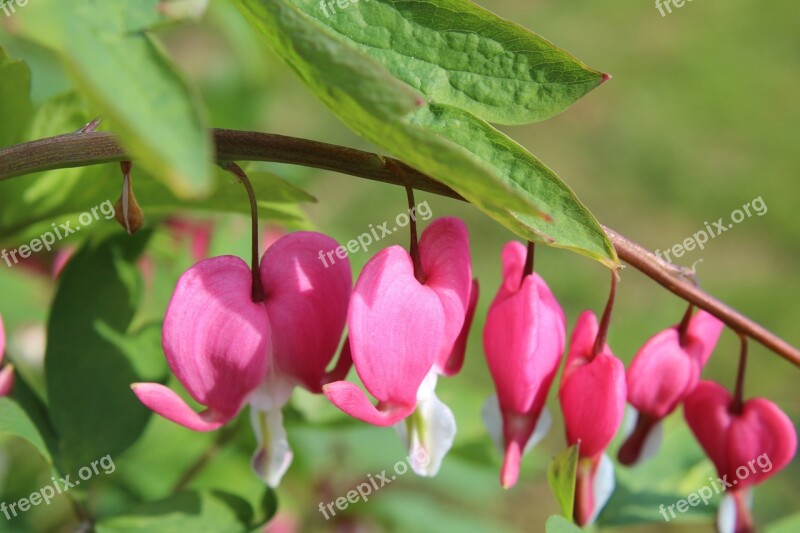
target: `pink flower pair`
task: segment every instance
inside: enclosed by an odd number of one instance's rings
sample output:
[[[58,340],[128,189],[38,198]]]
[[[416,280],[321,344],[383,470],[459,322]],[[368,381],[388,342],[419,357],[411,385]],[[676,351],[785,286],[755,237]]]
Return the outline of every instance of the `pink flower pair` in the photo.
[[[516,241],[504,246],[502,255],[503,282],[489,310],[484,333],[484,349],[497,392],[486,404],[483,415],[486,425],[505,456],[501,474],[501,484],[508,489],[518,480],[521,457],[548,431],[551,418],[545,408],[548,393],[564,352],[566,332],[564,313],[548,286],[539,275],[526,270],[526,248]],[[599,327],[595,315],[587,311],[580,316],[574,330],[559,393],[569,445],[579,444],[580,462],[575,516],[582,525],[591,522],[613,489],[613,472],[610,461],[603,453],[618,429],[624,412],[625,394],[624,366],[605,345],[597,354],[594,349]],[[602,462],[604,480],[610,476],[611,486],[606,481],[601,494],[595,494],[595,481]]]
[[[322,385],[347,373],[350,363],[346,350],[336,369],[329,373],[325,371],[338,347],[344,327],[352,284],[349,262],[343,261],[326,268],[317,260],[317,251],[337,246],[335,241],[319,233],[297,232],[278,239],[263,256],[259,271],[265,294],[264,302],[254,302],[251,297],[252,273],[247,264],[238,257],[222,256],[200,261],[181,276],[168,308],[163,327],[162,342],[170,368],[192,398],[207,409],[198,414],[179,396],[166,386],[156,383],[139,383],[131,386],[141,402],[162,416],[195,431],[215,430],[235,417],[246,403],[250,403],[253,425],[259,440],[259,449],[254,457],[254,469],[271,485],[277,485],[292,458],[279,412],[295,386],[300,385],[313,392],[321,392]]]

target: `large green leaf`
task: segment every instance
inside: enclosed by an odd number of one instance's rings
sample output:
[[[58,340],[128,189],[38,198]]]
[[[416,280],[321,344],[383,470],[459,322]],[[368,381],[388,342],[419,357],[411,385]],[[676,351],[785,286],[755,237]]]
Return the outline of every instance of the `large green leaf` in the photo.
[[[5,147],[20,142],[33,112],[30,96],[30,69],[23,61],[12,61],[7,55],[4,49],[0,46],[0,118],[0,147]]]
[[[95,529],[96,533],[110,533],[185,532],[190,531],[194,533],[245,533],[249,531],[252,518],[252,510],[247,502],[236,496],[216,491],[184,492],[161,501],[145,504],[123,515],[100,520]]]
[[[553,515],[548,518],[545,525],[545,529],[546,533],[580,533],[581,529],[573,523],[558,515]]]
[[[145,30],[163,20],[157,10],[158,0],[142,0],[135,2],[123,0],[40,0],[32,3],[15,15],[15,25],[24,36],[54,50],[63,60],[76,85],[110,124],[113,130],[134,158],[166,183],[181,197],[203,197],[213,191],[211,164],[213,156],[210,136],[206,130],[199,104],[191,90]]]
[[[539,238],[533,239],[553,246],[570,249],[602,262],[613,268],[618,264],[616,253],[600,224],[569,187],[558,176],[523,147],[484,121],[468,113],[449,106],[432,104],[415,112],[411,121],[467,149],[491,169],[512,189],[526,196],[541,211],[550,215],[548,220],[520,213],[511,213],[506,222],[508,226],[518,226],[518,232],[524,233],[532,229]]]
[[[258,29],[276,52],[296,70],[312,91],[355,131],[396,155],[405,162],[452,188],[481,210],[525,239],[553,244],[578,251],[615,267],[618,261],[611,245],[597,222],[564,183],[521,147],[474,116],[450,107],[418,101],[413,111],[409,112],[408,87],[401,83],[374,60],[314,20],[304,15],[288,0],[236,0],[237,4],[251,23]]]
[[[131,392],[129,386],[143,378],[133,368],[152,365],[134,365],[130,358],[164,358],[158,340],[149,343],[139,342],[134,334],[128,332],[141,293],[141,282],[136,261],[150,236],[146,230],[133,238],[122,233],[99,243],[90,241],[70,260],[62,273],[49,320],[45,370],[51,419],[59,438],[58,463],[62,471],[72,472],[106,455],[114,457],[129,447],[140,435],[150,415]],[[125,346],[126,341],[138,349],[132,350]]]
[[[433,101],[461,108],[491,122],[507,124],[520,124],[543,120],[560,112],[604,81],[604,74],[588,67],[567,52],[520,26],[505,20],[467,0],[347,0],[335,2],[314,0],[292,0],[305,12],[377,60],[393,74],[421,92]]]
[[[540,213],[527,198],[515,193],[468,151],[434,133],[409,121],[410,111],[428,104],[406,85],[395,78],[378,63],[341,40],[316,22],[303,14],[286,0],[235,0],[248,20],[258,29],[273,48],[300,76],[316,95],[344,122],[363,136],[397,155],[406,162],[448,185],[491,216],[505,217],[511,209],[532,214]]]

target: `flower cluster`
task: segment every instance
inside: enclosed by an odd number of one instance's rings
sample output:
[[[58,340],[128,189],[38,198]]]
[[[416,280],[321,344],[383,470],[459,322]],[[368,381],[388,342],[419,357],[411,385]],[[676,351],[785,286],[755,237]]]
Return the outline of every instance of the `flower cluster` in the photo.
[[[350,264],[347,259],[325,267],[317,258],[318,249],[336,249],[337,243],[321,233],[297,232],[273,241],[254,271],[238,257],[224,256],[200,261],[181,276],[168,308],[163,329],[163,346],[170,368],[192,398],[206,408],[198,414],[174,391],[159,383],[133,384],[134,392],[144,404],[163,417],[196,431],[211,431],[234,419],[247,403],[259,444],[252,463],[256,473],[272,486],[277,486],[293,458],[280,412],[296,386],[325,395],[332,404],[351,416],[377,426],[393,426],[408,449],[414,471],[421,476],[435,476],[455,439],[456,421],[452,411],[435,395],[438,378],[460,372],[479,293],[478,281],[473,278],[467,227],[457,218],[433,220],[418,240],[413,226],[410,252],[398,245],[379,251],[364,267],[353,287]],[[687,422],[722,476],[764,452],[776,464],[770,475],[784,467],[795,453],[796,436],[790,420],[772,403],[761,398],[742,402],[740,388],[734,397],[720,385],[699,380],[724,325],[708,313],[689,308],[680,324],[654,335],[635,356],[627,371],[606,342],[616,287],[616,274],[612,276],[611,296],[600,321],[591,310],[581,313],[573,329],[557,392],[568,446],[578,447],[574,517],[580,526],[592,523],[615,488],[613,465],[606,452],[622,423],[627,402],[636,413],[636,424],[617,454],[622,465],[635,465],[656,451],[662,420],[683,404]],[[517,484],[522,458],[544,435],[553,422],[545,404],[565,353],[567,333],[565,314],[546,282],[534,271],[533,246],[510,241],[502,250],[502,282],[488,310],[482,342],[496,393],[485,404],[482,418],[504,457],[499,479],[506,489]],[[768,476],[762,472],[734,490],[736,523],[745,524],[750,519],[742,493]],[[344,379],[353,365],[364,388]],[[341,355],[332,370],[327,370],[341,343]]]

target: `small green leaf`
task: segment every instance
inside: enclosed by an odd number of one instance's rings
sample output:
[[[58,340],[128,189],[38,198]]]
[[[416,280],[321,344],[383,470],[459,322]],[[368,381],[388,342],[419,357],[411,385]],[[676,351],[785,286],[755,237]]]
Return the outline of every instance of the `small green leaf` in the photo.
[[[96,524],[96,533],[122,533],[167,532],[220,533],[247,533],[252,519],[252,510],[246,502],[237,496],[217,491],[182,492],[164,500],[145,504],[122,515],[103,519]]]
[[[22,407],[16,402],[9,398],[0,398],[0,434],[10,434],[24,439],[34,446],[39,453],[49,462],[53,462],[44,438],[37,427]]]
[[[577,472],[579,456],[578,451],[578,443],[567,449],[552,460],[548,470],[548,481],[561,509],[562,513],[567,519],[571,520],[573,516]]]
[[[521,124],[543,120],[561,112],[604,80],[604,74],[586,66],[570,54],[537,35],[466,0],[347,0],[336,2],[321,2],[317,0],[292,0],[299,8],[378,61],[394,75],[418,90],[432,101],[461,108],[491,122],[506,124]]]
[[[551,515],[546,522],[545,527],[546,533],[579,533],[583,530],[573,523],[558,515]]]
[[[0,118],[0,147],[6,147],[22,141],[24,133],[33,114],[33,109],[30,97],[30,70],[24,62],[11,60],[7,55],[4,49],[0,46]]]
[[[127,335],[141,292],[141,282],[136,261],[148,240],[150,232],[144,231],[131,238],[123,233],[99,243],[90,241],[69,261],[62,273],[49,320],[45,370],[51,419],[59,437],[58,465],[62,471],[71,472],[105,455],[117,456],[137,440],[151,414],[136,398],[130,390],[130,384],[141,380],[128,357],[150,357],[140,352],[146,348],[139,342],[137,354],[120,346],[120,338],[129,336],[133,342],[135,335]],[[161,346],[157,341],[150,351],[161,352]]]
[[[57,0],[41,0],[32,3],[15,16],[22,35],[54,50],[63,60],[73,80],[86,98],[109,123],[111,128],[134,158],[167,184],[181,197],[204,197],[212,192],[212,146],[197,99],[186,83],[145,30],[163,20],[157,11],[157,0],[74,0],[68,3]]]

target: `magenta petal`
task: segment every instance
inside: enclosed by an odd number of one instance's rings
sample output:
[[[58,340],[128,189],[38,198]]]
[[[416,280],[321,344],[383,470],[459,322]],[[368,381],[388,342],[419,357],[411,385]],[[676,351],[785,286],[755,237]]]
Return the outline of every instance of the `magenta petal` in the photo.
[[[266,377],[269,354],[270,325],[263,305],[251,302],[252,277],[249,267],[238,257],[224,256],[205,260],[191,267],[180,279],[166,313],[162,336],[163,347],[171,370],[195,400],[223,418],[231,418],[238,413],[247,397]]]
[[[687,424],[708,456],[714,463],[718,472],[722,475],[728,470],[727,430],[730,426],[732,417],[729,411],[732,401],[732,397],[726,389],[717,383],[709,381],[701,381],[684,402],[684,414]]]
[[[628,400],[638,411],[655,419],[661,419],[673,411],[699,379],[699,362],[688,353],[680,344],[678,331],[673,327],[655,335],[645,343],[633,359],[627,371]]]
[[[738,488],[745,488],[762,482],[784,468],[794,457],[797,447],[797,437],[793,424],[786,414],[771,401],[761,398],[753,398],[744,403],[741,415],[735,416],[732,420],[727,440],[728,471],[731,478],[736,475],[739,479]],[[738,469],[749,469],[746,477],[737,475]]]
[[[463,366],[466,350],[467,342],[471,328],[473,322],[480,290],[478,280],[474,278],[470,294],[469,304],[462,329],[456,341],[450,354],[445,363],[441,373],[449,377],[458,374]]]
[[[714,316],[703,310],[698,310],[691,318],[687,330],[686,340],[687,350],[694,354],[698,357],[700,364],[700,368],[704,367],[711,355],[718,341],[720,335],[724,327],[724,323]]]
[[[445,344],[437,358],[438,369],[444,369],[463,328],[470,303],[472,284],[472,275],[468,232],[465,224],[459,219],[452,217],[445,217],[433,221],[422,234],[419,245],[422,268],[424,273],[424,285],[432,289],[439,297],[445,312],[444,331]]]
[[[156,413],[169,420],[195,431],[211,431],[219,428],[231,419],[233,415],[218,413],[209,409],[199,414],[192,410],[187,403],[168,387],[154,383],[138,383],[132,385],[133,391],[142,403]]]
[[[320,254],[340,247],[335,240],[317,232],[296,232],[278,239],[265,253],[261,263],[261,274],[266,296],[266,307],[272,331],[272,347],[274,360],[279,371],[296,379],[312,392],[321,392],[321,384],[325,380],[326,368],[336,353],[345,326],[352,285],[350,264],[346,259],[327,265],[320,260]]]
[[[404,405],[393,405],[388,407],[379,403],[378,407],[373,406],[362,390],[354,384],[345,380],[325,385],[323,391],[326,397],[337,407],[349,415],[371,424],[384,427],[396,424],[414,412],[416,404]]]
[[[355,286],[349,313],[350,342],[354,365],[359,376],[370,393],[382,402],[394,405],[415,405],[419,386],[436,361],[438,356],[447,345],[446,324],[448,316],[437,293],[429,287],[422,285],[415,279],[411,258],[405,250],[397,245],[378,252],[365,266]]]

